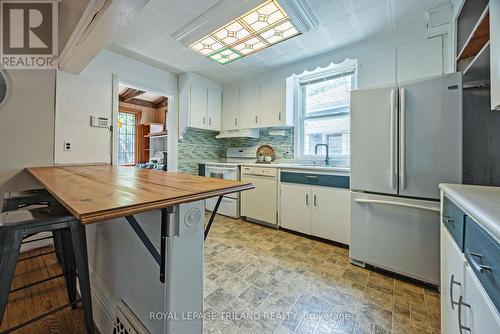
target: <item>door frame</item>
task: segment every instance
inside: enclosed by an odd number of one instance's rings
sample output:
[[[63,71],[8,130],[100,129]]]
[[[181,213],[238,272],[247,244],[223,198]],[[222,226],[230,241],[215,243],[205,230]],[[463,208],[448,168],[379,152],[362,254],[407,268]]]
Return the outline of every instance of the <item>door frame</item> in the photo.
[[[178,141],[178,93],[176,90],[166,89],[163,87],[151,86],[147,83],[130,80],[113,72],[112,79],[112,122],[113,128],[111,142],[111,164],[114,165],[117,160],[118,133],[115,129],[114,126],[118,119],[119,107],[119,84],[121,83],[132,86],[145,91],[154,93],[168,97],[167,108],[167,113],[166,117],[167,127],[168,160],[167,167],[169,171],[177,171]]]

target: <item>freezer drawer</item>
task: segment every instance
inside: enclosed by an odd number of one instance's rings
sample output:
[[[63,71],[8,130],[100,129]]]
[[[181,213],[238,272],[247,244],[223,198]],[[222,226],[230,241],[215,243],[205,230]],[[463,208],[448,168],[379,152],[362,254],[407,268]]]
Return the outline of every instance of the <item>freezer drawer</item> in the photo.
[[[351,234],[350,255],[351,259],[378,267],[436,285],[439,285],[439,252],[440,218],[438,202],[406,199],[390,196],[383,196],[352,192],[351,201]]]

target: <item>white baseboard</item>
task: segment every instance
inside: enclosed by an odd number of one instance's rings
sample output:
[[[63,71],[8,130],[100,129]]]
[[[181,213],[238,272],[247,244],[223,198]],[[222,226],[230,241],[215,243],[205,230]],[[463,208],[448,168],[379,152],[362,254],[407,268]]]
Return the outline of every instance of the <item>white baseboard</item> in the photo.
[[[112,333],[113,329],[113,325],[115,320],[118,301],[114,301],[104,284],[94,273],[91,268],[89,268],[90,276],[93,313],[94,322],[100,333]],[[77,289],[80,296],[79,282],[77,282]]]

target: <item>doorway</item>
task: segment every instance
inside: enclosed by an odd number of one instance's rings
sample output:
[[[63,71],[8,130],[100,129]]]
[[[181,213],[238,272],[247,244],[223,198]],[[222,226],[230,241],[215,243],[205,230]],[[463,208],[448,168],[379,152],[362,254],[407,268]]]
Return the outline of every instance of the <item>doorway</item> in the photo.
[[[142,88],[132,84],[118,81],[117,97],[116,120],[115,124],[117,129],[114,142],[113,163],[119,165],[131,166],[135,165],[144,167],[145,163],[149,168],[164,169],[162,165],[167,165],[168,161],[168,124],[169,98],[161,93],[158,93],[152,90]]]

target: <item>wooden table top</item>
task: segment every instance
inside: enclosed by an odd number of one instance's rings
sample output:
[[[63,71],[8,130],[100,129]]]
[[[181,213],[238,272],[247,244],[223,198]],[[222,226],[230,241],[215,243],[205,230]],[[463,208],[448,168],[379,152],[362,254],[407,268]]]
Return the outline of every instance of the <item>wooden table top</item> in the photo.
[[[49,167],[31,167],[27,169],[48,191],[78,219],[84,224],[96,223],[101,221],[135,214],[141,212],[165,208],[180,204],[246,190],[254,188],[251,183],[216,179],[185,174],[122,166],[53,166]]]

